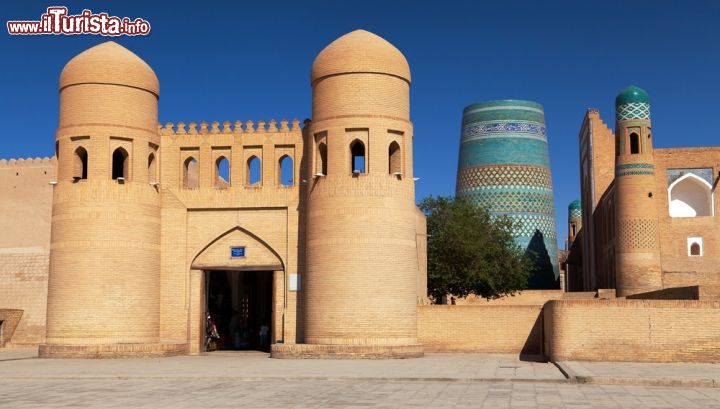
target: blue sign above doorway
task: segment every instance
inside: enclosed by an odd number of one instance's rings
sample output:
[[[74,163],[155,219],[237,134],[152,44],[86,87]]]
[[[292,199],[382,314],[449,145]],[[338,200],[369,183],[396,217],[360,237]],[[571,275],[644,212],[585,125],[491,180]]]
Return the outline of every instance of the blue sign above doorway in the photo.
[[[234,246],[230,248],[231,259],[232,258],[236,258],[245,257],[246,255],[246,247],[244,246]]]

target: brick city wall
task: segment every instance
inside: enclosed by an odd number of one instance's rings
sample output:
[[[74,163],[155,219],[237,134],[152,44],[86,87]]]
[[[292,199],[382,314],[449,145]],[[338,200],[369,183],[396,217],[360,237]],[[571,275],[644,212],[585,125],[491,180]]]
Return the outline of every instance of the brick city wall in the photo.
[[[423,346],[426,352],[462,352],[507,353],[530,355],[542,355],[542,305],[418,305],[418,340]]]
[[[542,305],[552,299],[559,299],[563,297],[565,293],[561,290],[523,290],[511,295],[489,300],[485,298],[474,295],[470,295],[464,298],[456,298],[456,305]]]
[[[12,339],[5,339],[13,344],[37,344],[43,342],[45,338],[46,301],[49,264],[49,253],[41,248],[6,248],[0,250],[0,309],[16,309],[23,310],[23,314]]]
[[[5,334],[5,341],[14,344],[37,344],[45,341],[45,329],[50,237],[50,224],[53,188],[48,182],[55,180],[56,168],[55,158],[20,159],[0,160],[0,193],[0,223],[0,272],[0,309],[13,309],[22,310],[21,318],[11,338],[9,332]]]
[[[15,309],[0,309],[0,348],[5,347],[7,342],[13,338],[14,333],[21,318],[23,314],[23,310]]]
[[[595,361],[676,362],[719,362],[720,353],[720,302],[713,301],[663,300],[619,300],[551,300],[544,308],[545,355],[552,361],[576,360]]]

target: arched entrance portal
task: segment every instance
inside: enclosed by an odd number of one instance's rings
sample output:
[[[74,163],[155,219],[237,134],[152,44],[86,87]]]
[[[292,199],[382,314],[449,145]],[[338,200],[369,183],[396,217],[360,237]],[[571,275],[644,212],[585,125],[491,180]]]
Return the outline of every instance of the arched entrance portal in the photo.
[[[272,302],[273,290],[273,271],[244,271],[222,270],[205,270],[205,290],[206,309],[217,329],[217,339],[212,338],[208,344],[207,351],[220,350],[259,350],[269,352],[273,310]]]
[[[196,314],[201,317],[201,351],[230,350],[252,350],[269,351],[272,343],[282,339],[282,321],[284,302],[284,263],[278,254],[264,241],[250,232],[239,227],[235,227],[221,235],[202,249],[192,263],[191,269],[202,273],[202,283],[201,298],[197,304]],[[214,331],[207,331],[213,324],[216,330],[208,343],[206,337]],[[206,320],[209,313],[210,321]]]

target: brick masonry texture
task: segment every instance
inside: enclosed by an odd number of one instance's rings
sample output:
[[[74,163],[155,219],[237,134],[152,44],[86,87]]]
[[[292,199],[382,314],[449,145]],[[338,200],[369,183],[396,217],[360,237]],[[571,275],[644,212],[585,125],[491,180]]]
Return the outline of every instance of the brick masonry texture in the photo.
[[[558,300],[550,301],[544,308],[545,355],[553,361],[625,361],[648,362],[718,362],[720,358],[720,302],[713,301],[659,300]]]
[[[49,183],[56,179],[56,159],[52,158],[31,158],[15,160],[0,160],[0,224],[0,229],[3,233],[0,237],[0,308],[15,309],[21,310],[21,317],[12,337],[12,345],[37,344],[45,341],[47,287],[49,266],[50,226],[52,207],[53,188]],[[8,342],[10,333],[6,332],[4,340]]]
[[[418,307],[418,339],[427,352],[477,352],[508,353],[528,355],[542,355],[542,336],[541,305],[427,305]]]

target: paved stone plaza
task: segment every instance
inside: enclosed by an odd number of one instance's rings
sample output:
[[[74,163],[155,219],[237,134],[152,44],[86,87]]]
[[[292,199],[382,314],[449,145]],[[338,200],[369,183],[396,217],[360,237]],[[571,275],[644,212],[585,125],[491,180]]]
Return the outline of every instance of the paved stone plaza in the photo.
[[[250,381],[152,379],[148,380],[112,380],[16,380],[0,382],[0,407],[17,409],[28,408],[204,408],[395,408],[399,407],[434,408],[662,408],[720,408],[720,389],[679,389],[610,385],[592,385],[508,382],[433,382],[264,380]]]
[[[569,379],[553,363],[523,361],[511,355],[455,354],[430,354],[423,358],[403,360],[277,360],[260,353],[217,353],[204,356],[151,359],[85,360],[37,359],[35,350],[0,349],[0,408],[199,408],[203,407],[222,408],[238,407],[255,408],[394,408],[398,407],[469,408],[720,408],[720,384],[713,380],[720,379],[720,365],[599,363],[565,362],[558,365],[569,374]],[[677,387],[645,385],[678,385]]]

